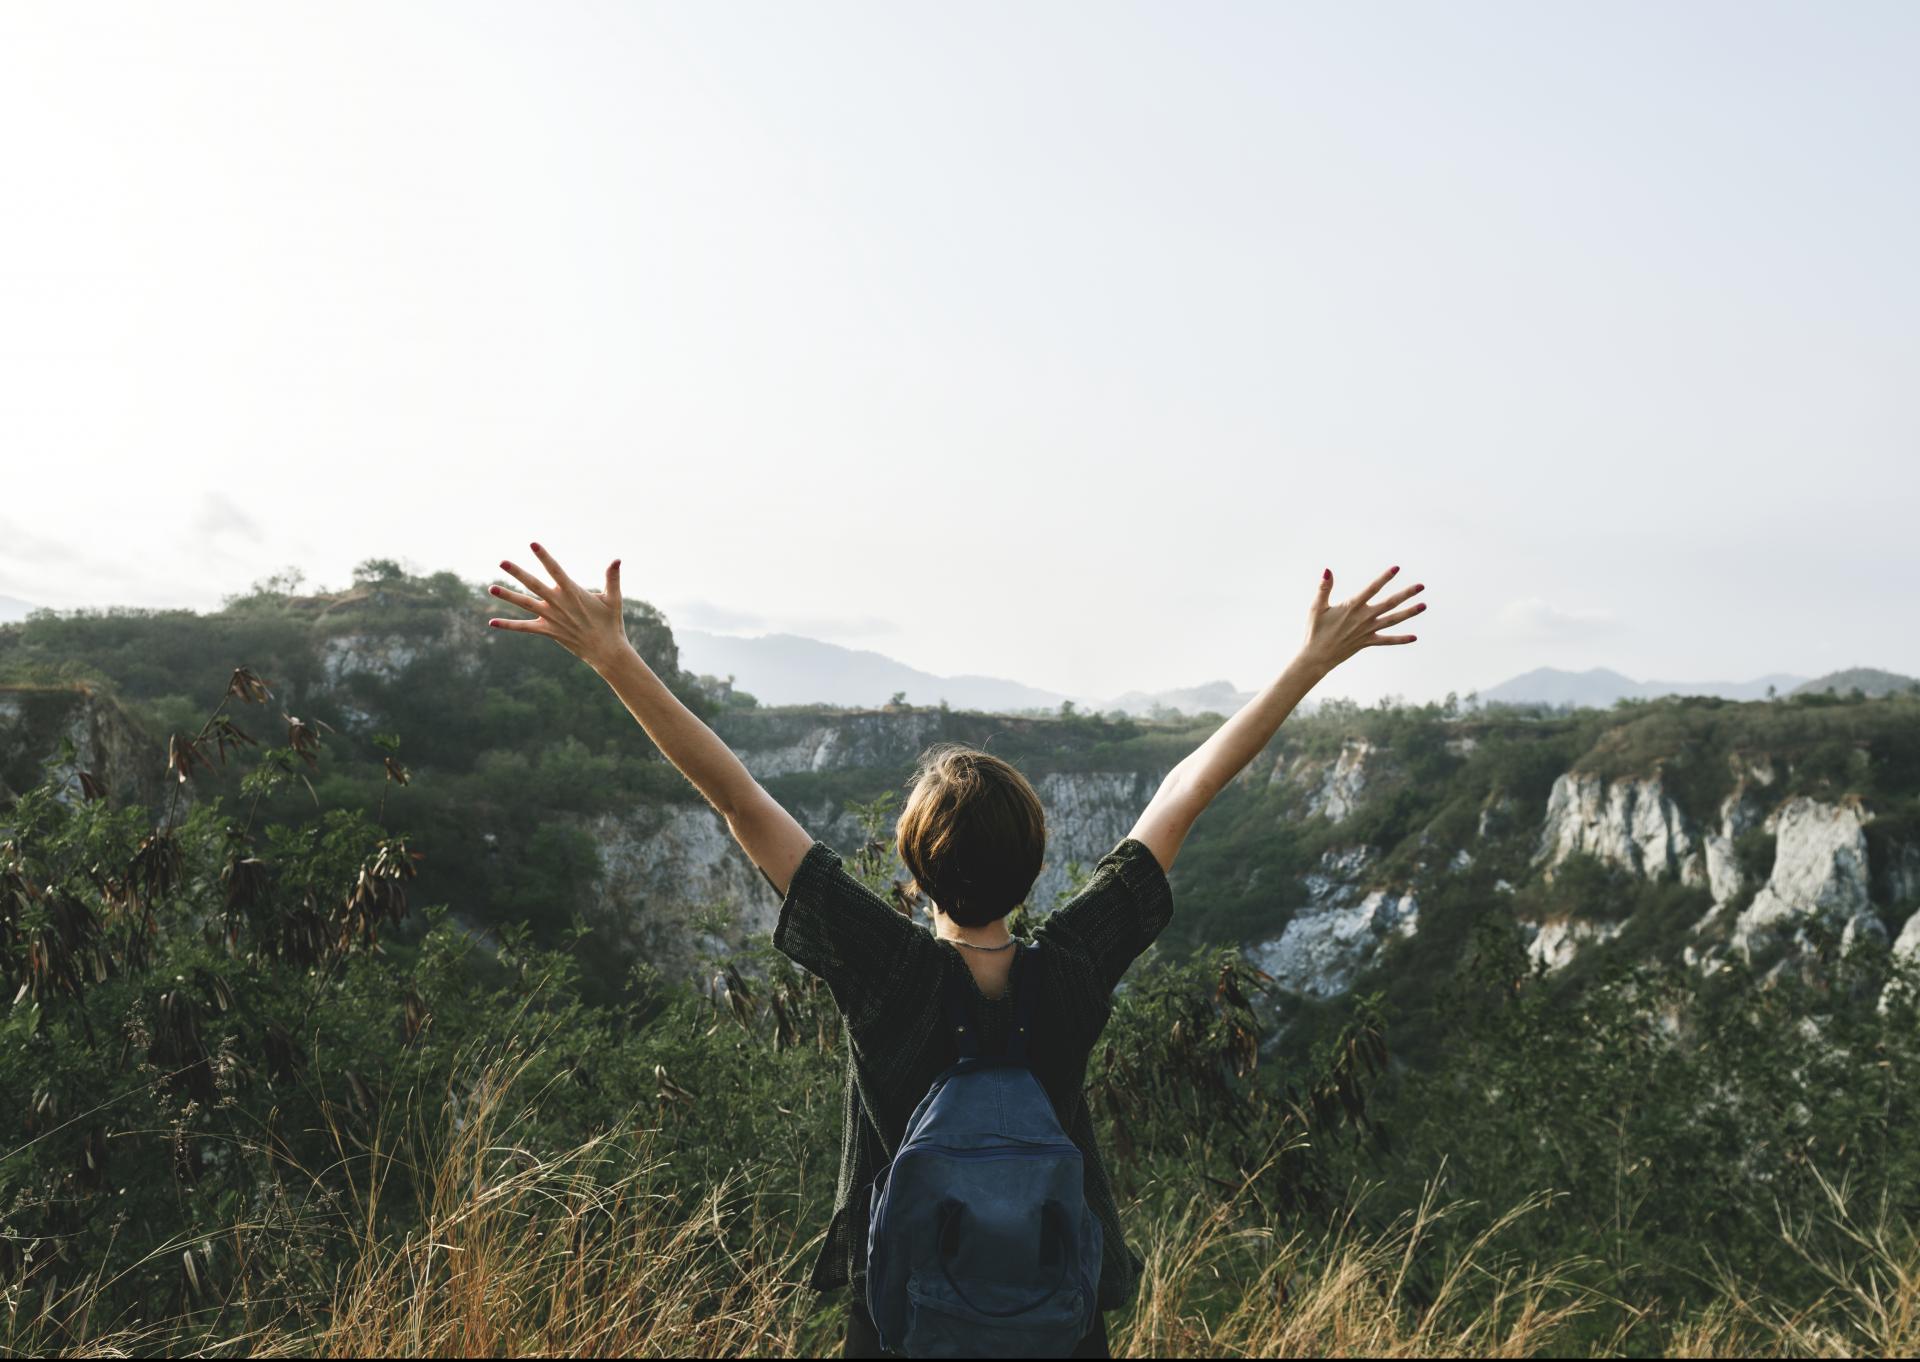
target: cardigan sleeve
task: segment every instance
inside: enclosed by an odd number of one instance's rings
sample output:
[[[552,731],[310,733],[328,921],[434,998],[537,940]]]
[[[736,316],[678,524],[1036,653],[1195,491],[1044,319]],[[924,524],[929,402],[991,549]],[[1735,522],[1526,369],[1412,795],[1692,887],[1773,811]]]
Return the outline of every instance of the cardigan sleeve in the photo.
[[[1042,923],[1035,935],[1087,961],[1102,992],[1111,992],[1134,960],[1155,940],[1172,918],[1172,891],[1167,877],[1149,848],[1135,838],[1125,838],[1096,864],[1093,874],[1079,893]]]
[[[825,981],[850,1028],[858,1035],[885,1028],[888,1014],[921,993],[927,973],[938,969],[931,955],[936,948],[932,936],[844,870],[838,852],[816,839],[796,870],[781,907],[773,938],[774,946],[803,969]]]

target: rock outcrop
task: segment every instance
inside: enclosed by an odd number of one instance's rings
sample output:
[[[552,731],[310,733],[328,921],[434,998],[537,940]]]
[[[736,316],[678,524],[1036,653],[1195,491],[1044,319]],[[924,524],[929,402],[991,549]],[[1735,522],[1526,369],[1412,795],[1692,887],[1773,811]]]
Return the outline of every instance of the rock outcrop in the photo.
[[[165,760],[164,742],[147,736],[115,700],[84,683],[67,685],[0,685],[0,805],[51,776],[66,798],[80,798],[77,773],[83,769],[103,781],[114,801],[151,802],[161,791]],[[63,759],[62,752],[70,742],[73,755]]]
[[[488,630],[479,617],[456,614],[432,617],[430,622],[402,630],[391,628],[352,628],[320,638],[315,644],[323,679],[332,687],[360,675],[383,681],[394,681],[423,658],[432,657],[436,663],[461,674],[471,674],[481,668],[481,647],[488,643]]]
[[[1685,885],[1704,883],[1707,874],[1695,838],[1682,812],[1666,793],[1657,776],[1605,780],[1595,773],[1569,772],[1558,777],[1552,788],[1535,862],[1542,865],[1547,876],[1570,856],[1580,852],[1650,880],[1675,873]]]
[[[1588,945],[1609,941],[1618,936],[1623,928],[1619,923],[1560,918],[1532,925],[1532,936],[1528,943],[1527,954],[1530,961],[1548,972],[1555,972],[1571,964],[1581,949]]]
[[[598,816],[586,825],[598,848],[602,868],[591,908],[596,920],[664,971],[685,974],[700,960],[771,935],[781,900],[733,840],[722,818],[703,804],[644,808]],[[1055,773],[1043,775],[1034,784],[1047,815],[1048,846],[1044,865],[1028,901],[1044,912],[1068,886],[1070,863],[1089,869],[1124,837],[1158,784],[1153,772]],[[857,816],[827,800],[793,810],[812,833],[850,858],[864,835]],[[815,750],[847,752],[856,742],[842,738],[822,741]],[[904,880],[908,873],[896,854],[891,857],[891,877]],[[712,930],[716,921],[727,924],[723,933]]]
[[[1803,948],[1810,944],[1805,928],[1816,919],[1836,933],[1871,933],[1881,928],[1870,907],[1867,846],[1864,829],[1868,816],[1856,798],[1826,804],[1808,797],[1795,797],[1774,810],[1763,825],[1777,837],[1773,873],[1733,924],[1731,947],[1747,959],[1766,946],[1785,943]]]
[[[752,773],[761,780],[797,773],[856,769],[908,771],[923,751],[941,737],[943,717],[938,711],[917,710],[894,713],[859,711],[837,714],[752,714],[726,717],[721,729]]]
[[[1274,764],[1266,782],[1270,788],[1291,786],[1303,796],[1306,815],[1324,817],[1336,823],[1348,817],[1365,799],[1378,774],[1378,748],[1365,738],[1347,739],[1333,761],[1299,755],[1290,760],[1283,754]]]
[[[1383,888],[1364,890],[1358,882],[1375,857],[1370,847],[1328,850],[1316,871],[1302,878],[1306,900],[1279,936],[1246,948],[1248,957],[1286,989],[1315,998],[1329,998],[1348,991],[1359,974],[1388,942],[1416,934],[1418,927],[1418,902],[1413,893]]]
[[[719,954],[771,936],[781,900],[734,841],[722,818],[704,804],[698,806],[652,807],[595,817],[586,824],[599,853],[601,871],[590,909],[597,920],[617,938],[632,944],[640,955],[667,973],[688,974],[701,956]]]
[[[1920,966],[1920,910],[1916,910],[1907,920],[1902,930],[1893,943],[1892,950],[1895,959],[1909,965]]]

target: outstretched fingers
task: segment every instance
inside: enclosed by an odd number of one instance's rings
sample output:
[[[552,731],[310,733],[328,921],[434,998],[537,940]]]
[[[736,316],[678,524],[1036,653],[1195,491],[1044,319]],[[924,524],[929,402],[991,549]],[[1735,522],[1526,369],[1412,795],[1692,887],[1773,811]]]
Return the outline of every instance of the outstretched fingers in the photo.
[[[537,615],[542,614],[547,607],[545,602],[537,597],[494,585],[489,587],[490,594]]]
[[[544,619],[523,620],[519,619],[494,618],[489,620],[490,627],[511,631],[544,634],[550,633]]]
[[[537,577],[521,568],[516,564],[507,560],[502,560],[500,567],[525,585],[536,596],[544,600],[551,600],[556,593],[553,588]]]
[[[1373,621],[1375,630],[1402,622],[1422,612],[1428,607],[1423,602],[1402,610],[1380,616]]]
[[[1383,614],[1400,606],[1425,589],[1423,583],[1416,583],[1378,602],[1373,603],[1372,608],[1378,613]]]
[[[579,589],[577,585],[551,555],[536,541],[529,546],[546,568],[558,586],[564,588]]]
[[[1366,589],[1354,598],[1355,604],[1365,604],[1370,603],[1373,596],[1382,589],[1389,580],[1401,569],[1396,565],[1389,568],[1372,581]]]

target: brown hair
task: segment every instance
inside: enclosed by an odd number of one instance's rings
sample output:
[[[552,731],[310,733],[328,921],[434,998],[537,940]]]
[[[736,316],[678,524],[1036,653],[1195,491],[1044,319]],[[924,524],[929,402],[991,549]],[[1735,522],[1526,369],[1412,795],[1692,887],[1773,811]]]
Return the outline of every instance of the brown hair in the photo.
[[[1003,917],[1024,901],[1040,871],[1045,845],[1044,813],[1033,787],[1015,768],[1002,759],[958,743],[939,743],[923,752],[913,786],[896,828],[900,856],[915,881],[909,892],[925,892],[956,924],[980,927]]]

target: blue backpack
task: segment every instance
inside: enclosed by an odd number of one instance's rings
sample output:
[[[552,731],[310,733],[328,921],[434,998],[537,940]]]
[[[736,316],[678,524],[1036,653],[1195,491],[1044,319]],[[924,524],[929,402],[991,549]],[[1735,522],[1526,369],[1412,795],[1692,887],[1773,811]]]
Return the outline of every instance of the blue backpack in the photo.
[[[894,1160],[875,1177],[868,1240],[868,1307],[883,1347],[915,1357],[1068,1357],[1094,1325],[1103,1242],[1102,1227],[1085,1202],[1083,1156],[1062,1128],[1047,1094],[1026,1061],[1039,976],[1036,947],[1018,947],[1010,976],[1015,1002],[1014,1028],[1005,1055],[981,1057],[966,997],[950,982],[942,998],[961,1058],[935,1079],[910,1119]]]

